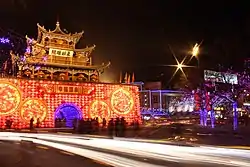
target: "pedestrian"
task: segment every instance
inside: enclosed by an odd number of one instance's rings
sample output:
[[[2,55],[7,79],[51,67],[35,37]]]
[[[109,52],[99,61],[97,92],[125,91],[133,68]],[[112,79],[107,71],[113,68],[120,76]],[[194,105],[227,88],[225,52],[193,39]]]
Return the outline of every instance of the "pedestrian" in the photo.
[[[34,126],[33,128],[34,119],[33,116],[30,120],[30,130],[33,130]]]
[[[36,128],[39,128],[40,126],[40,118],[37,118]]]
[[[121,131],[120,123],[120,119],[118,116],[115,121],[115,136],[118,137],[120,136],[120,129]]]
[[[114,122],[113,118],[109,120],[111,121],[108,122],[108,132],[109,136],[113,137],[111,136],[113,136],[114,126]]]
[[[126,132],[125,134],[126,130],[126,121],[124,117],[122,117],[120,123],[120,135],[121,137],[125,137],[125,136]]]

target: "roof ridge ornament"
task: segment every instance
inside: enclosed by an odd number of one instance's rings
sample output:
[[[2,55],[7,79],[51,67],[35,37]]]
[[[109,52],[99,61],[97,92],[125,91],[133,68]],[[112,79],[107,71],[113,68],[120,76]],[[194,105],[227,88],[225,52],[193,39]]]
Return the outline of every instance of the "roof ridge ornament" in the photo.
[[[56,23],[56,27],[60,27],[60,22],[58,20]]]

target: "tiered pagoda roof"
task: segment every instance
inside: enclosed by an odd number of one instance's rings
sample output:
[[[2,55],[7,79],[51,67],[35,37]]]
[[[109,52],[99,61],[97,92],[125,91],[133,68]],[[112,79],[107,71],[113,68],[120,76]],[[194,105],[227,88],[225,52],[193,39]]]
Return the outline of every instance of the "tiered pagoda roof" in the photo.
[[[74,69],[74,68],[79,69],[90,69],[99,71],[103,71],[103,69],[109,66],[110,62],[105,64],[97,65],[92,65],[91,54],[94,49],[95,49],[95,45],[81,49],[76,49],[76,45],[79,41],[83,35],[84,31],[77,33],[72,34],[64,31],[60,28],[59,22],[57,22],[56,27],[53,31],[44,29],[44,26],[37,24],[38,30],[38,35],[36,40],[30,38],[26,36],[29,47],[26,53],[26,62],[29,64],[48,66],[63,67]]]

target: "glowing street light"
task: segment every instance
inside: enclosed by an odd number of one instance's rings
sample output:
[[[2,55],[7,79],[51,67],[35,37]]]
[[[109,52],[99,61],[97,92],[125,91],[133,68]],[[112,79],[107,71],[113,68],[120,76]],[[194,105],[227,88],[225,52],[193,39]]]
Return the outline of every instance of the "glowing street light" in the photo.
[[[199,57],[198,56],[200,52],[200,45],[201,45],[203,41],[199,44],[197,43],[193,46],[192,51],[191,49],[189,53],[193,56],[191,56],[187,63],[189,63],[192,59],[194,57],[197,59],[198,63],[198,68],[199,66]]]
[[[185,78],[186,80],[187,78],[187,77],[183,69],[183,68],[190,67],[195,67],[193,66],[189,66],[184,64],[185,61],[187,57],[186,55],[180,63],[179,60],[178,60],[170,46],[169,45],[170,51],[171,51],[174,58],[177,64],[175,65],[166,65],[169,66],[176,67],[176,69],[173,74],[170,80],[168,81],[170,82],[179,70],[181,71]]]
[[[178,60],[175,55],[173,55],[175,59],[177,64],[175,65],[167,65],[169,66],[176,67],[176,69],[173,74],[169,82],[170,82],[179,70],[181,71],[185,78],[186,80],[187,78],[187,77],[183,69],[183,68],[192,67],[194,66],[189,66],[184,64],[184,62],[186,58],[186,56],[180,63]]]
[[[199,53],[199,47],[200,45],[196,43],[192,50],[192,56],[197,57]]]
[[[177,64],[177,68],[180,69],[182,69],[183,65],[184,64],[179,63],[181,64]]]

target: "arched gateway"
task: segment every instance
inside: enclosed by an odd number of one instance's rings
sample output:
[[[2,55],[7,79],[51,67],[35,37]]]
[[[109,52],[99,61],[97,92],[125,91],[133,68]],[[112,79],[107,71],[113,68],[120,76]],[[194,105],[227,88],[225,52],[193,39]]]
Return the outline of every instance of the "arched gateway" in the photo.
[[[76,105],[73,103],[64,103],[60,105],[55,111],[55,119],[66,119],[66,127],[73,127],[73,123],[74,119],[81,119],[82,117],[82,112],[80,108]]]

